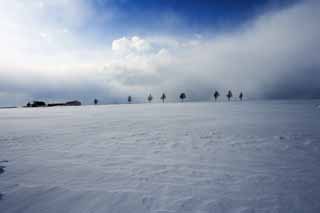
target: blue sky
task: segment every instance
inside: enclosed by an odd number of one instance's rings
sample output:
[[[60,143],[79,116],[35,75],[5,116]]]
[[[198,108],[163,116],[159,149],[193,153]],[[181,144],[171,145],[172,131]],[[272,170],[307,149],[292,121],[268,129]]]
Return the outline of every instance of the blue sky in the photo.
[[[298,0],[216,1],[166,0],[152,1],[142,0],[138,1],[120,0],[12,0],[0,2],[0,105],[22,105],[31,100],[44,100],[50,102],[77,99],[90,104],[95,97],[102,103],[126,102],[128,94],[132,96],[136,102],[145,102],[148,94],[153,93],[156,102],[164,91],[169,101],[176,101],[180,92],[187,92],[189,101],[204,101],[212,99],[212,90],[217,89],[223,94],[230,89],[236,94],[243,90],[246,98],[270,98],[274,99],[301,98],[320,98],[320,60],[319,55],[320,43],[319,14],[320,2],[316,0]]]
[[[245,0],[237,1],[227,0],[223,1],[213,0],[209,1],[205,0],[201,1],[187,0],[161,0],[157,1],[139,0],[86,0],[94,9],[94,15],[86,24],[81,30],[95,30],[100,33],[106,33],[110,36],[117,36],[125,34],[140,34],[144,35],[161,33],[170,34],[195,33],[205,33],[230,30],[236,28],[260,15],[266,11],[283,9],[298,2],[297,0],[283,0],[279,1],[273,0]]]

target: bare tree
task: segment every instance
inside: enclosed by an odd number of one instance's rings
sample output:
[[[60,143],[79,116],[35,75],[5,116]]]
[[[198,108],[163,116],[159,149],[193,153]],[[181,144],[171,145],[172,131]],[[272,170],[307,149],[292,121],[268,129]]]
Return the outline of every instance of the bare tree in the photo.
[[[163,104],[164,102],[166,98],[166,97],[165,93],[163,93],[160,98],[162,100]]]
[[[185,93],[181,93],[179,97],[181,99],[182,103],[186,97],[186,94]]]
[[[150,93],[148,97],[148,101],[150,104],[153,99],[153,97]]]
[[[216,102],[217,100],[220,95],[218,91],[216,90],[214,93],[214,98]]]
[[[239,98],[241,102],[243,98],[243,93],[241,92],[240,91]]]
[[[227,96],[228,100],[229,102],[230,100],[233,96],[232,92],[229,90],[226,96]]]

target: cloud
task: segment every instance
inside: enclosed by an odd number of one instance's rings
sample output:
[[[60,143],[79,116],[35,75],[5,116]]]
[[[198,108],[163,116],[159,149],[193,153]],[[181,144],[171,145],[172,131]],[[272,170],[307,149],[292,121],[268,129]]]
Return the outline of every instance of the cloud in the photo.
[[[95,97],[104,100],[100,102],[125,102],[128,95],[132,95],[135,100],[144,101],[147,94],[152,93],[156,97],[165,91],[169,100],[176,100],[180,92],[186,92],[190,100],[209,100],[213,89],[218,89],[223,94],[230,88],[236,93],[243,91],[248,98],[301,98],[320,97],[320,74],[319,43],[320,31],[318,25],[320,4],[316,1],[305,1],[280,10],[266,12],[232,31],[208,34],[197,32],[188,35],[150,34],[120,37],[109,41],[98,39],[94,36],[82,35],[89,22],[96,19],[94,11],[86,1],[66,0],[21,1],[13,0],[0,3],[0,92],[0,104],[22,104],[33,99],[61,100],[70,99],[80,99],[89,104]]]
[[[112,49],[114,52],[127,53],[134,52],[139,53],[144,52],[151,51],[151,47],[150,43],[146,40],[139,38],[141,37],[135,36],[130,39],[130,38],[123,37],[119,39],[114,40],[112,43]]]
[[[123,47],[126,51],[127,57],[121,56],[120,63],[109,63],[106,69],[115,75],[109,78],[115,80],[124,87],[139,85],[141,89],[140,94],[146,94],[150,91],[160,95],[163,90],[174,95],[170,97],[175,100],[178,92],[187,91],[192,100],[208,100],[214,88],[226,92],[229,88],[238,93],[242,91],[251,98],[309,98],[320,97],[320,87],[318,82],[320,78],[320,60],[318,52],[320,48],[318,20],[320,20],[320,15],[316,12],[320,8],[319,3],[312,1],[307,1],[279,11],[268,12],[258,17],[241,28],[232,32],[218,35],[214,37],[207,37],[196,35],[187,39],[177,37],[168,39],[167,43],[165,39],[145,38],[138,38],[147,44],[155,51],[142,54],[132,49],[134,43],[133,39],[125,39],[126,43]],[[159,54],[162,50],[165,54]]]
[[[93,9],[85,1],[79,0],[59,0],[55,1],[47,0],[28,0],[24,1],[12,0],[12,1],[0,1],[0,44],[1,48],[0,53],[0,105],[21,105],[29,101],[36,99],[65,99],[76,98],[89,99],[89,91],[97,96],[106,95],[113,98],[111,94],[112,90],[99,77],[99,72],[102,68],[110,45],[97,48],[94,41],[79,34],[79,30],[87,25],[93,14]]]

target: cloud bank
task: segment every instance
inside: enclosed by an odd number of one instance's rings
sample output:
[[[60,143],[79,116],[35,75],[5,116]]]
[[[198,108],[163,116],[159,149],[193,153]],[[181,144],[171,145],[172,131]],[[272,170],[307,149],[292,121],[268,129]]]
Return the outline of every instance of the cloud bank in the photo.
[[[95,17],[92,8],[83,1],[60,1],[44,1],[27,8],[16,1],[0,4],[2,29],[0,35],[1,54],[0,67],[0,104],[20,104],[31,99],[61,100],[76,98],[88,103],[96,97],[106,103],[125,102],[128,95],[132,95],[136,101],[144,101],[148,93],[152,93],[156,97],[165,91],[169,100],[175,101],[181,91],[186,92],[190,100],[209,100],[213,90],[218,89],[223,94],[230,88],[235,94],[243,91],[248,98],[320,98],[320,60],[319,56],[320,44],[319,14],[320,4],[316,1],[305,1],[280,10],[267,11],[234,30],[223,33],[176,35],[163,35],[125,36],[105,42],[79,35],[79,30]],[[61,16],[48,19],[43,16],[51,13],[54,8],[64,11]]]

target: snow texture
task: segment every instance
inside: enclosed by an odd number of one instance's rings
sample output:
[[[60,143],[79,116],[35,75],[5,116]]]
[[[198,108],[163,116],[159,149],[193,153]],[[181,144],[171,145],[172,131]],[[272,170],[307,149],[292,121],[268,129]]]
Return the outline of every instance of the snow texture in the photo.
[[[266,212],[315,213],[320,212],[320,118],[319,101],[253,101],[249,102],[207,103],[150,104],[42,108],[6,109],[0,110],[0,213],[70,213],[106,212],[141,213],[148,212],[157,213],[222,212],[241,213]]]

